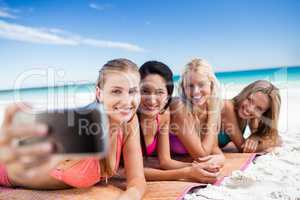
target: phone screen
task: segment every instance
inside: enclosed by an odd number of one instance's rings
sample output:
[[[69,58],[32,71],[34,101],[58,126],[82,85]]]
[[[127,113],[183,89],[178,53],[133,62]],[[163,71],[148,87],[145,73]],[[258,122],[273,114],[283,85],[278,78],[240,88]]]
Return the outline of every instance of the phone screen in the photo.
[[[49,140],[54,144],[56,154],[93,154],[104,155],[106,154],[108,139],[108,130],[109,124],[103,108],[102,104],[97,103],[93,103],[89,105],[81,108],[64,109],[60,109],[48,111],[39,112],[34,114],[34,122],[42,123],[47,124],[49,128],[49,132],[48,136],[42,138]],[[26,139],[19,142],[22,145],[26,145],[37,141],[38,139],[36,137]]]

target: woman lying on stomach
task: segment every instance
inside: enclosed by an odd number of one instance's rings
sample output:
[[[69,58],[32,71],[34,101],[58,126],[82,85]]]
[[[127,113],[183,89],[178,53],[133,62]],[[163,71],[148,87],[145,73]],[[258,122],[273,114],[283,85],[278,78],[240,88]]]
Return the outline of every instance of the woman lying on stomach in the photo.
[[[224,100],[222,112],[222,129],[218,136],[219,146],[222,148],[232,141],[239,151],[247,153],[258,152],[264,151],[281,144],[281,140],[278,134],[278,122],[281,100],[278,87],[277,89],[271,82],[263,80],[257,80],[246,87],[236,96],[230,100]],[[249,126],[251,134],[246,140],[243,135],[247,126]]]
[[[12,149],[12,139],[22,136],[43,135],[47,135],[47,127],[43,126],[32,125],[28,127],[12,127],[12,118],[19,109],[15,104],[7,109],[1,131],[2,134],[0,140],[0,160],[3,164],[0,169],[0,185],[11,186],[19,186],[36,189],[57,189],[70,187],[85,188],[90,187],[100,181],[105,181],[116,173],[118,168],[121,155],[122,153],[124,159],[127,182],[127,190],[122,193],[120,199],[141,199],[145,191],[146,186],[143,168],[142,154],[140,149],[139,126],[136,113],[140,100],[139,83],[140,85],[140,76],[136,64],[126,59],[116,59],[108,62],[103,66],[99,73],[96,90],[96,97],[98,102],[102,103],[109,119],[109,150],[108,154],[105,158],[100,160],[92,157],[78,160],[62,161],[54,169],[50,161],[42,166],[34,166],[30,163],[26,164],[22,161],[22,157],[28,157],[33,160],[40,156],[46,156],[52,153],[51,144],[48,143],[30,147],[20,147],[16,149]],[[19,170],[15,170],[17,165]]]
[[[196,162],[192,163],[178,161],[171,158],[170,151],[169,135],[170,117],[170,113],[168,108],[171,101],[174,86],[173,81],[173,75],[171,70],[168,66],[161,62],[155,61],[148,61],[141,66],[139,70],[141,77],[141,101],[138,112],[138,115],[140,123],[141,143],[145,159],[144,162],[145,167],[144,172],[147,180],[171,180],[188,179],[194,181],[214,183],[218,174],[218,166],[214,166],[213,164],[200,163]],[[151,161],[151,157],[158,157],[159,162],[159,166],[155,168],[148,165],[153,159]]]
[[[220,113],[221,107],[219,95],[218,83],[211,66],[204,59],[194,59],[185,66],[185,70],[182,76],[182,80],[179,86],[179,91],[180,97],[173,100],[170,106],[171,117],[170,130],[170,144],[171,152],[175,154],[188,154],[195,160],[199,162],[204,162],[216,164],[222,166],[224,163],[225,158],[222,152],[218,147],[217,136],[220,126]]]

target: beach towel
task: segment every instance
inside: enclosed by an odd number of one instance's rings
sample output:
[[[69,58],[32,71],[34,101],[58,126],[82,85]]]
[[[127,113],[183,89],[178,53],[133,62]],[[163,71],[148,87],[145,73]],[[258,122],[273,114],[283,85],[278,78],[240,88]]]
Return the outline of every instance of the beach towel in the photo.
[[[126,186],[126,182],[122,179],[111,180],[109,184],[101,183],[87,189],[74,189],[46,191],[34,190],[23,189],[0,188],[0,200],[71,200],[98,200],[102,199],[107,200],[112,200],[117,199],[120,193],[124,190]],[[147,190],[144,196],[143,200],[177,200],[181,199],[185,194],[193,188],[198,187],[206,185],[193,182],[177,181],[154,181],[152,182],[147,182]],[[245,170],[247,167],[254,159],[256,154],[225,153],[226,159],[225,165],[219,178],[219,181],[215,183],[216,185],[220,184],[225,176],[229,176],[232,171],[239,170]]]

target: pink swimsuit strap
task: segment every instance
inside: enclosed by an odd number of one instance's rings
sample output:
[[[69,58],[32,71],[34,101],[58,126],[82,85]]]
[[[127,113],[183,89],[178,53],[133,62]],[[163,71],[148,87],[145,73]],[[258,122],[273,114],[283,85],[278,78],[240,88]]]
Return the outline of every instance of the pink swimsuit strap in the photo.
[[[4,165],[0,163],[0,186],[10,187],[11,185],[10,181],[9,180],[7,171]]]
[[[89,158],[82,159],[68,169],[64,170],[59,169],[55,169],[49,174],[53,177],[71,186],[78,188],[84,188],[91,187],[102,179],[106,178],[108,177],[101,177],[101,169],[99,160],[100,159],[91,157]],[[122,131],[120,131],[117,136],[117,141],[116,162],[115,169],[113,170],[117,171],[118,170],[121,154],[122,149],[123,137]]]
[[[157,126],[157,131],[152,142],[152,143],[147,146],[146,147],[146,151],[147,155],[152,155],[155,151],[157,147],[158,139],[158,135],[160,131],[160,115],[158,114],[156,118]]]
[[[123,144],[123,134],[121,130],[117,136],[117,145],[116,158],[115,173],[118,170],[121,156]]]
[[[183,154],[188,154],[188,152],[180,140],[175,134],[169,133],[170,150],[172,154],[182,155]]]

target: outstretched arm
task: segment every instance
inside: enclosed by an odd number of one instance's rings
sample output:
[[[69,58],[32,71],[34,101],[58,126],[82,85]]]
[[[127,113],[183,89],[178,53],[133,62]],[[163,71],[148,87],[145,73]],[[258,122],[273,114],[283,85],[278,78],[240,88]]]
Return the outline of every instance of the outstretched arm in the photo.
[[[165,111],[163,115],[161,115],[161,126],[159,131],[158,140],[158,156],[160,168],[165,169],[176,169],[191,166],[191,163],[179,161],[176,160],[171,158],[170,151],[169,131],[170,119],[170,115],[169,110]]]
[[[6,186],[16,186],[33,189],[58,189],[67,188],[68,186],[50,176],[49,174],[54,167],[59,163],[60,159],[51,156],[51,144],[47,142],[24,147],[17,147],[12,144],[12,141],[24,137],[37,137],[46,136],[48,131],[46,125],[36,124],[17,124],[13,123],[15,115],[28,105],[23,104],[13,104],[7,107],[4,116],[4,120],[0,130],[0,162],[2,165],[2,171],[0,179],[1,181],[4,176],[6,183],[0,183]],[[42,156],[45,161],[40,161]],[[27,158],[27,162],[24,161],[26,160],[22,158]]]

